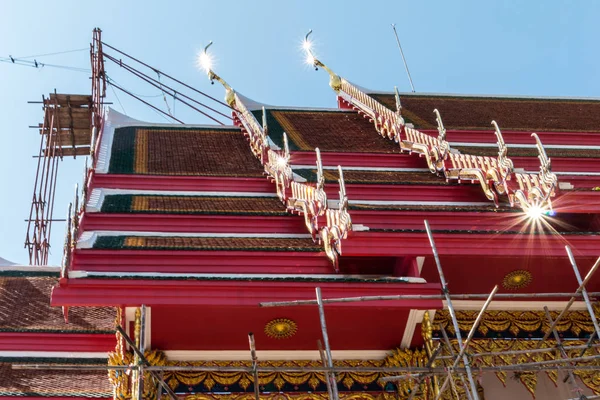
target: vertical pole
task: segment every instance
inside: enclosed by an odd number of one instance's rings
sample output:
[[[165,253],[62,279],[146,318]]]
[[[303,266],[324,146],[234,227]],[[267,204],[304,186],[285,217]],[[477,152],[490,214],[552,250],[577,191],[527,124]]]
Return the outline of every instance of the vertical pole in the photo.
[[[259,383],[257,360],[254,335],[251,331],[248,335],[251,355],[252,363],[253,381],[255,400],[260,400]]]
[[[571,250],[569,246],[565,246],[567,253],[575,274],[577,281],[580,286],[582,294],[595,329],[598,338],[600,338],[600,327],[587,292],[585,286],[586,282],[582,281],[582,279],[575,260]],[[600,257],[596,263],[597,265],[600,261]]]
[[[455,354],[450,341],[446,332],[446,331],[443,326],[440,325],[440,330],[441,330],[444,341],[448,349],[450,356],[455,357]],[[472,398],[469,390],[468,389],[467,384],[464,377],[462,373],[458,376],[460,376],[461,382],[466,394],[468,399],[472,400]],[[450,384],[453,384],[452,380]]]
[[[436,246],[434,241],[428,221],[426,219],[424,222],[436,264],[440,278],[440,282],[442,286],[442,291],[446,299],[447,305],[453,324],[455,330],[456,336],[460,351],[464,353],[462,339],[456,316],[449,293],[446,280],[444,276]],[[479,400],[477,392],[477,388],[474,381],[469,361],[467,356],[463,354],[462,356],[471,389],[472,400]],[[444,390],[441,388],[440,393]]]
[[[325,352],[324,352],[321,340],[318,340],[317,343],[323,367],[328,367],[327,358]],[[324,374],[325,379],[329,397],[329,399],[333,399],[332,387],[331,384],[329,376],[329,372],[325,371]]]
[[[408,76],[412,92],[414,93],[415,91],[414,85],[412,80],[406,60],[402,49],[396,29],[395,24],[392,24],[392,28],[393,28],[398,47],[401,54],[402,59]]]
[[[140,320],[139,341],[139,345],[138,347],[142,354],[145,352],[145,335],[146,331],[145,327],[146,319],[146,305],[141,305],[140,310]],[[138,365],[136,395],[136,400],[143,400],[144,383],[144,379],[143,364],[142,360],[138,357]]]
[[[557,343],[557,347],[559,351],[562,358],[568,359],[569,357],[566,352],[562,344],[562,341],[555,327],[552,332]],[[567,374],[575,391],[581,394],[583,393],[581,388],[577,383],[573,374],[572,370],[567,370]],[[548,307],[544,305],[544,311],[547,319],[552,326],[553,322]]]
[[[325,351],[327,358],[327,362],[328,366],[331,370],[329,374],[329,380],[331,387],[331,392],[333,396],[332,400],[338,400],[339,398],[337,384],[335,376],[331,352],[327,330],[322,298],[321,291],[320,287],[315,288],[316,292],[317,302],[318,307],[323,340],[325,347]]]

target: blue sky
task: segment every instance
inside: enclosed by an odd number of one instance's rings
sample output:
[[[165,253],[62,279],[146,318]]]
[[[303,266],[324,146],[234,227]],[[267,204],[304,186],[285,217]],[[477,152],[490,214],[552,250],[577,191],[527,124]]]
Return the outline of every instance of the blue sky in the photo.
[[[299,44],[308,29],[313,29],[317,55],[339,74],[362,86],[380,90],[392,90],[396,84],[401,91],[409,91],[409,87],[390,24],[396,23],[417,92],[600,97],[600,54],[598,50],[600,1],[363,1],[217,1],[107,1],[98,2],[3,1],[2,6],[3,21],[0,25],[0,57],[17,57],[88,48],[94,26],[103,28],[103,40],[221,99],[224,91],[217,85],[212,86],[195,65],[196,54],[211,40],[215,42],[211,50],[216,59],[216,69],[236,90],[253,99],[269,104],[324,107],[335,107],[335,97],[324,73],[316,73],[304,64]],[[27,127],[42,121],[40,105],[26,103],[54,90],[64,93],[90,93],[88,74],[49,68],[35,69],[0,62],[0,256],[18,263],[27,263],[27,253],[23,246],[35,171],[34,155],[40,142],[37,131]],[[72,196],[74,184],[81,180],[83,166],[80,160],[65,159],[61,164],[55,216],[62,217]],[[113,65],[108,65],[108,73],[121,85],[164,107],[158,89],[140,84]],[[89,55],[86,50],[37,59],[42,62],[89,68]],[[128,115],[139,119],[164,122],[156,113],[121,94],[119,98]],[[56,223],[53,234],[51,264],[60,263],[64,226]],[[188,123],[207,123],[206,119],[177,105],[175,115]],[[110,90],[109,99],[117,110],[123,111]]]

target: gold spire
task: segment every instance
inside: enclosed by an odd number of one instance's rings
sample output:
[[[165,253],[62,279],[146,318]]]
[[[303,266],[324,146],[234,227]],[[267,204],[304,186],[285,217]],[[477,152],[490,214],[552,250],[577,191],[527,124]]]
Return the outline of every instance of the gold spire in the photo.
[[[317,59],[312,50],[312,43],[309,39],[309,37],[312,33],[312,28],[306,35],[304,40],[303,47],[307,55],[307,62],[316,68],[317,71],[319,67],[323,68],[330,76],[330,80],[329,84],[332,89],[337,92],[341,89],[342,81],[339,75],[335,74],[331,69],[324,64],[324,63]]]

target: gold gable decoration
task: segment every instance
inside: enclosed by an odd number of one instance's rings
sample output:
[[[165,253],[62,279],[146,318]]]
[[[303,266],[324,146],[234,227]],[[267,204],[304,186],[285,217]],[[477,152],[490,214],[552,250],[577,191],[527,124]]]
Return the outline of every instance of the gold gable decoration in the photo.
[[[512,334],[515,336],[522,332],[530,333],[540,331],[546,331],[550,326],[544,312],[542,311],[486,311],[484,316],[477,330],[481,334],[485,335],[490,332],[500,333],[508,330]],[[587,311],[570,311],[562,318],[556,326],[558,333],[570,331],[577,336],[582,332],[588,334],[592,334],[595,330],[593,324]],[[468,332],[471,328],[477,317],[478,311],[457,311],[456,314],[458,321],[459,328],[463,331]],[[441,326],[449,332],[454,333],[454,328],[451,322],[450,313],[446,310],[436,312],[434,326]],[[596,303],[594,305],[595,314],[600,318],[600,304]],[[558,312],[551,312],[552,320],[556,319]]]

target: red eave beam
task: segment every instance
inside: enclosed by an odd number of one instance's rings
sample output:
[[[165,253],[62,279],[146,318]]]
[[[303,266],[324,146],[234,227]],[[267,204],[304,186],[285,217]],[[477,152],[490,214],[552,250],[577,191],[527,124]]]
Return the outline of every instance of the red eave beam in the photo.
[[[440,294],[440,285],[436,283],[424,284],[389,283],[299,282],[273,282],[170,280],[141,280],[99,279],[71,279],[52,290],[51,306],[101,306],[172,305],[236,306],[257,307],[260,302],[303,300],[315,299],[315,287],[321,287],[324,298],[383,295],[418,294]],[[375,301],[331,304],[331,308],[340,307],[397,307],[407,309],[439,309],[443,306],[441,300],[406,300],[390,302]]]

